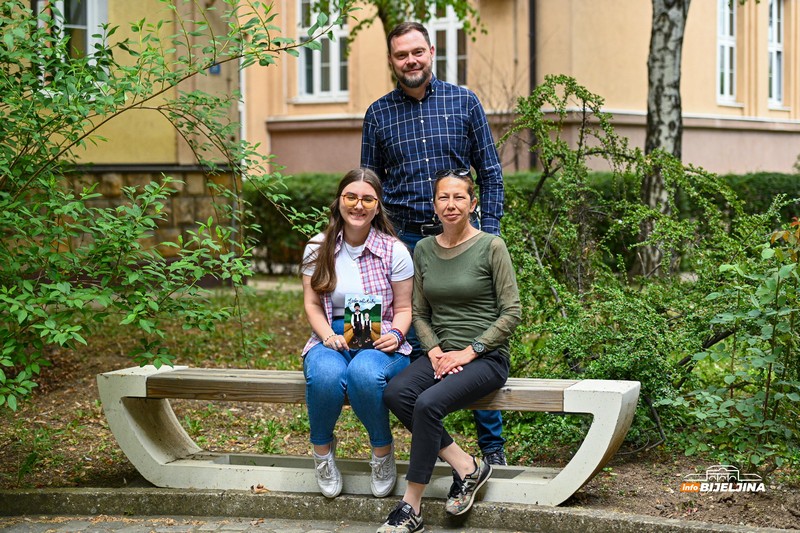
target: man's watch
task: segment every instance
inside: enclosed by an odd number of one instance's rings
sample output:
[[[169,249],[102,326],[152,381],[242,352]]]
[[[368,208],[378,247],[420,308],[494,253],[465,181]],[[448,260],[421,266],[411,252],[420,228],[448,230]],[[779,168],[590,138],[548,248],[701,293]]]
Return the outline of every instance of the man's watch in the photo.
[[[474,351],[478,356],[482,355],[486,352],[486,348],[484,344],[483,343],[478,341],[474,341],[471,345]]]

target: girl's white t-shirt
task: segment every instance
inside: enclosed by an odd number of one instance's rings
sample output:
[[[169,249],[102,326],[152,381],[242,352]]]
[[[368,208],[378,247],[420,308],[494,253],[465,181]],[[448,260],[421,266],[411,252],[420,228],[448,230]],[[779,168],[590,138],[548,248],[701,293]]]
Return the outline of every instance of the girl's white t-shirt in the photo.
[[[346,294],[364,294],[364,289],[356,260],[364,250],[365,244],[354,248],[343,241],[339,254],[336,258],[335,267],[337,279],[337,286],[331,295],[333,310],[333,316],[344,316],[344,303]],[[413,262],[410,253],[407,248],[401,241],[397,240],[393,244],[391,281],[396,282],[405,280],[413,277]],[[317,235],[307,245],[304,252],[304,262],[318,249],[322,239],[322,235]],[[314,272],[314,265],[305,268],[301,274],[311,276]]]

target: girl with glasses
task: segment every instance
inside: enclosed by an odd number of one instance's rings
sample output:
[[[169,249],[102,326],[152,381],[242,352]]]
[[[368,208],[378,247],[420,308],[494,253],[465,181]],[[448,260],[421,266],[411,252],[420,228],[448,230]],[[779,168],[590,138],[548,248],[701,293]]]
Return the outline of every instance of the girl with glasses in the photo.
[[[342,476],[335,463],[335,426],[347,396],[353,410],[367,430],[372,448],[371,469],[371,491],[377,497],[387,496],[396,483],[396,467],[388,410],[383,402],[383,392],[388,382],[409,364],[410,345],[405,340],[411,321],[411,297],[413,285],[413,264],[407,248],[396,238],[381,201],[382,187],[376,173],[365,169],[356,169],[347,173],[339,183],[337,193],[330,207],[330,218],[327,228],[308,243],[301,266],[305,312],[313,333],[303,350],[303,366],[306,379],[306,398],[317,481],[323,495],[330,498],[338,496],[342,490]],[[371,331],[370,343],[362,349],[353,329],[358,321],[360,331]],[[370,308],[380,304],[380,316],[376,319]],[[351,315],[345,326],[345,314]]]

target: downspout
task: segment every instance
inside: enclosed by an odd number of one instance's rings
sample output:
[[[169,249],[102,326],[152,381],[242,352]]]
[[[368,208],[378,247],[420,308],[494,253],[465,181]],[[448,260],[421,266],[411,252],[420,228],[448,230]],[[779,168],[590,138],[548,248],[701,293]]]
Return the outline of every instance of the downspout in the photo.
[[[537,86],[537,74],[536,70],[537,52],[536,41],[537,37],[536,26],[536,0],[529,0],[529,20],[528,24],[529,32],[529,94],[533,93]],[[530,169],[536,168],[538,161],[538,155],[536,151],[530,151]]]

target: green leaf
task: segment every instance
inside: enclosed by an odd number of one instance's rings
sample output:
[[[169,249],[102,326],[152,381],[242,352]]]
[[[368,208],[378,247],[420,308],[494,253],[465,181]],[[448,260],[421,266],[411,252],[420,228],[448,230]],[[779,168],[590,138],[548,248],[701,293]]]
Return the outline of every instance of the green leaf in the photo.
[[[789,278],[791,274],[795,269],[797,265],[796,263],[793,263],[782,266],[778,272],[778,277],[782,279]]]

